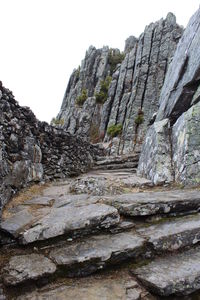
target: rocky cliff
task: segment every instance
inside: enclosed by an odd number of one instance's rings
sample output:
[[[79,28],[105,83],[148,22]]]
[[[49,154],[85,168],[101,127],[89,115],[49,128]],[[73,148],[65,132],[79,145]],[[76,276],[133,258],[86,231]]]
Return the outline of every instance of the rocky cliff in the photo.
[[[160,104],[155,123],[149,128],[143,148],[139,163],[138,174],[149,178],[156,183],[163,182],[170,182],[174,180],[184,185],[196,185],[200,183],[200,137],[199,133],[200,115],[200,54],[199,50],[200,30],[200,8],[191,19],[178,45],[173,59],[167,74],[160,98]]]
[[[96,154],[101,154],[99,148],[91,145],[80,138],[75,137],[61,129],[57,129],[44,122],[39,122],[29,108],[25,107],[20,107],[14,98],[12,92],[2,86],[0,82],[0,213],[2,208],[15,192],[31,183],[40,181],[66,177],[72,175],[76,175],[87,170],[91,165]]]
[[[132,36],[126,40],[125,49],[123,53],[116,49],[110,49],[104,46],[101,50],[90,47],[80,67],[74,71],[69,81],[64,97],[61,109],[59,113],[56,121],[64,126],[69,132],[83,135],[88,138],[93,142],[102,141],[112,141],[110,152],[116,154],[129,153],[139,149],[140,150],[148,125],[154,114],[158,110],[160,93],[166,74],[167,70],[175,51],[178,42],[183,32],[183,28],[177,25],[175,16],[169,12],[165,20],[161,20],[146,27],[145,30],[138,39]]]

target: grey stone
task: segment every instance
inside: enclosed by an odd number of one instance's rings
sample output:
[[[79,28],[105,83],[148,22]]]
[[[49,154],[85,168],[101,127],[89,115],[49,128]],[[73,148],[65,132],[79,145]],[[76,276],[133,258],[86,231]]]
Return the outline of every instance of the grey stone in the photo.
[[[200,215],[198,215],[180,218],[176,220],[172,220],[148,227],[142,228],[137,231],[140,235],[148,239],[148,243],[152,245],[154,250],[157,252],[173,251],[182,248],[196,244],[200,241]]]
[[[158,184],[166,182],[173,182],[173,174],[171,158],[171,143],[169,133],[169,129],[170,125],[168,119],[165,119],[159,122],[155,122],[149,129],[144,143],[142,147],[142,151],[140,157],[137,171],[137,175],[144,177],[146,177],[151,180],[154,184]]]
[[[199,85],[199,69],[200,55],[198,49],[200,34],[200,28],[199,24],[200,16],[200,8],[191,18],[187,27],[184,32],[182,37],[179,42],[171,64],[170,65],[161,94],[160,99],[160,105],[156,120],[158,121],[168,117],[174,123],[182,113],[188,110],[192,101],[194,95]]]
[[[183,28],[177,25],[175,16],[170,13],[165,20],[162,19],[145,27],[144,33],[137,39],[132,36],[126,40],[125,51],[125,57],[116,67],[112,75],[110,74],[110,62],[109,57],[111,53],[119,55],[119,50],[106,47],[99,49],[92,47],[87,51],[79,71],[75,69],[70,78],[58,117],[64,121],[64,126],[69,132],[83,135],[93,142],[101,141],[104,137],[105,142],[111,140],[112,142],[109,153],[115,155],[125,153],[131,153],[136,150],[141,150],[141,145],[144,139],[149,122],[158,109],[160,92],[164,81],[167,69],[183,31]],[[102,104],[96,104],[92,98],[100,89],[101,80],[105,79],[109,74],[113,77],[107,95],[107,100]],[[112,140],[107,134],[107,128],[111,125],[122,124],[122,134]],[[88,92],[88,97],[82,107],[77,107],[76,102],[76,98],[80,95],[83,88],[86,88]],[[136,124],[139,109],[142,109],[144,116],[143,124]],[[94,136],[91,135],[92,131]]]
[[[17,237],[20,231],[21,231],[28,225],[33,223],[36,219],[36,217],[29,212],[27,211],[29,210],[25,209],[15,214],[10,218],[4,221],[0,224],[0,228],[4,231],[8,232],[9,233],[15,237]]]
[[[27,255],[15,256],[11,258],[8,264],[3,270],[3,280],[6,285],[15,285],[23,283],[29,280],[37,280],[41,278],[41,277],[45,277],[51,274],[53,274],[56,270],[56,265],[51,261],[47,258],[42,255],[36,254],[29,254],[31,255]]]
[[[104,198],[105,203],[112,205],[118,209],[121,214],[129,216],[145,216],[157,214],[179,214],[192,212],[199,211],[200,205],[200,194],[198,190],[184,190],[172,190],[174,191],[154,192],[149,192],[128,194],[118,195],[113,196]]]
[[[101,228],[108,228],[111,226],[116,225],[119,221],[119,216],[117,211],[115,208],[102,204],[90,204],[90,205],[78,207],[70,206],[66,206],[58,208],[53,208],[50,213],[42,218],[37,222],[35,224],[31,224],[30,228],[25,231],[20,233],[20,239],[23,244],[26,244],[41,240],[45,240],[59,236],[64,234],[69,235],[77,234],[79,231],[79,234],[89,233],[93,231],[96,231]]]
[[[161,296],[167,296],[175,294],[184,296],[193,292],[200,288],[200,266],[199,262],[200,258],[200,250],[198,246],[197,248],[186,251],[180,254],[176,254],[172,256],[164,258],[158,258],[149,264],[133,271],[137,276],[140,281],[153,292]]]
[[[115,264],[125,260],[131,257],[136,257],[143,252],[144,239],[132,233],[121,233],[113,235],[99,235],[95,237],[91,237],[81,242],[72,245],[68,245],[62,248],[56,249],[51,251],[50,256],[57,265],[65,267],[68,272],[68,276],[85,276],[105,267],[106,265],[111,264]]]
[[[199,132],[200,116],[200,102],[193,106],[177,120],[172,129],[172,156],[174,168],[175,178],[176,181],[184,185],[198,185],[200,182],[200,136]]]

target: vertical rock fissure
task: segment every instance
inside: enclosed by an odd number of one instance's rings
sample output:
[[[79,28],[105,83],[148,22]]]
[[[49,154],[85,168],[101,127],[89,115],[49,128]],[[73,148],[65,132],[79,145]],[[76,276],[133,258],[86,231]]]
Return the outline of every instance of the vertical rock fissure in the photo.
[[[152,48],[154,37],[155,31],[155,27],[152,31],[151,42],[150,46],[150,50],[148,60],[148,66],[146,78],[144,86],[144,89],[142,94],[141,103],[141,110],[143,107],[143,105],[145,97],[147,84],[149,76],[149,73],[151,65],[151,58]]]

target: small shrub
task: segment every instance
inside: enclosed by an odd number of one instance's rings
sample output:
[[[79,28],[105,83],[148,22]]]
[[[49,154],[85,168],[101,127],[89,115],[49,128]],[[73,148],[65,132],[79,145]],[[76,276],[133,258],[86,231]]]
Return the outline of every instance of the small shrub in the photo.
[[[77,105],[82,106],[86,100],[88,96],[87,95],[87,91],[85,88],[81,91],[81,95],[76,98],[76,103]]]
[[[144,121],[144,113],[140,108],[138,111],[138,114],[136,118],[135,119],[135,124],[138,125],[142,124]]]
[[[107,134],[112,137],[112,138],[117,136],[121,134],[122,132],[122,128],[123,128],[122,124],[118,124],[114,125],[110,125],[107,130]]]
[[[124,59],[125,58],[125,54],[122,52],[123,53],[118,52],[118,53],[112,49],[110,49],[108,58],[108,62],[110,65],[110,70],[111,76],[116,68],[117,64],[121,63]]]
[[[60,119],[54,118],[51,120],[51,125],[55,125],[53,126],[58,125],[62,125],[63,127],[64,123],[64,119]]]
[[[97,103],[102,104],[107,100],[108,96],[108,91],[112,78],[111,76],[108,76],[104,79],[106,80],[102,80],[100,85],[100,89],[99,93],[97,93],[95,94],[96,100]]]

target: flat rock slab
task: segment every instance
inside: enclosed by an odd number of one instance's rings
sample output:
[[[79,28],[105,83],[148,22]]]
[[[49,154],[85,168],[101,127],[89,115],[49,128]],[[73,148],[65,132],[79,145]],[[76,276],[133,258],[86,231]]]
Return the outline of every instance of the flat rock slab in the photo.
[[[142,228],[138,230],[137,229],[137,233],[144,237],[149,240],[148,241],[152,246],[155,251],[171,251],[188,246],[194,245],[200,241],[200,214],[196,215],[178,218],[174,220],[147,227]]]
[[[155,260],[149,264],[140,268],[133,270],[133,272],[141,282],[153,292],[161,296],[168,296],[172,294],[181,295],[186,295],[200,289],[200,247],[198,247],[179,254],[164,258],[160,258]]]
[[[108,228],[119,223],[120,218],[117,210],[113,207],[107,205],[101,204],[90,204],[90,205],[78,207],[72,206],[66,206],[58,208],[52,208],[51,212],[47,215],[42,218],[37,222],[33,224],[31,224],[30,228],[25,231],[20,233],[20,239],[23,244],[26,244],[41,240],[45,240],[66,234],[73,235],[77,233],[82,233],[87,234],[100,229],[101,228]]]
[[[22,231],[28,224],[32,224],[36,219],[36,217],[30,213],[29,213],[27,209],[25,209],[21,211],[15,214],[15,215],[4,221],[0,224],[0,228],[4,231],[8,232],[9,233],[15,237],[17,237],[20,231]]]
[[[174,190],[174,191],[154,192],[137,193],[129,194],[118,195],[107,198],[107,202],[117,208],[121,214],[129,216],[145,216],[159,214],[166,214],[173,213],[177,214],[182,213],[187,213],[193,211],[198,211],[200,208],[200,191],[196,190],[188,191],[189,190],[182,191],[178,190]]]
[[[54,273],[56,270],[56,265],[51,261],[47,258],[42,255],[36,254],[29,254],[31,255],[27,255],[15,256],[11,258],[8,264],[3,270],[3,280],[6,285],[16,285],[22,283],[23,283],[28,280],[36,280],[42,277],[45,277],[49,275]]]
[[[137,235],[133,233],[120,233],[113,235],[99,235],[95,237],[91,237],[80,242],[78,242],[72,245],[67,245],[61,248],[55,249],[50,252],[50,258],[58,265],[64,267],[69,276],[85,276],[105,267],[106,265],[111,264],[115,264],[125,260],[131,257],[136,257],[141,254],[145,250],[143,248],[145,240]]]

